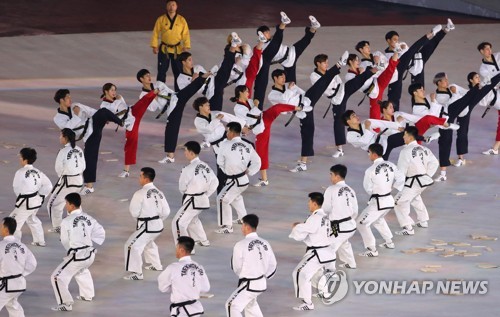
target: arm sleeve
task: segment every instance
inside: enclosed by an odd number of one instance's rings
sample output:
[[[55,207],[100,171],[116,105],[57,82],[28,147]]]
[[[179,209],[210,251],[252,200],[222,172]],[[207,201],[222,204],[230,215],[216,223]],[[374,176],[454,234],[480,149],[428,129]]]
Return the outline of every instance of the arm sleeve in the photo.
[[[269,259],[268,268],[266,274],[267,279],[273,278],[275,274],[277,269],[277,261],[274,253],[272,249],[271,245],[267,245],[269,246],[269,254],[270,252]]]
[[[31,251],[27,248],[25,248],[25,251],[27,254],[24,270],[22,274],[24,276],[26,276],[30,274],[35,270],[37,266],[37,262],[36,259]]]
[[[183,194],[187,191],[187,187],[189,183],[189,182],[188,174],[185,167],[181,172],[179,180],[179,191]]]
[[[432,150],[428,149],[429,153],[429,160],[427,166],[427,174],[432,177],[435,174],[439,167],[439,162],[435,156],[431,151]]]
[[[138,192],[134,193],[133,197],[130,203],[129,210],[132,216],[135,218],[139,217],[141,211],[142,203],[142,196],[139,190]]]
[[[150,45],[152,47],[158,48],[159,46],[158,40],[160,36],[161,24],[161,17],[159,17],[156,21],[153,29],[152,34]]]
[[[58,152],[55,163],[55,169],[56,173],[58,176],[59,177],[61,176],[64,169],[64,157],[62,149]]]
[[[49,178],[43,173],[41,173],[42,175],[42,184],[40,189],[39,190],[39,194],[45,196],[47,196],[52,190],[53,186]]]
[[[205,269],[203,267],[203,271],[204,273],[201,277],[201,279],[200,292],[204,292],[203,293],[210,291],[210,283]]]
[[[189,50],[190,49],[191,49],[190,37],[190,33],[187,21],[184,18],[184,25],[181,36],[182,38],[184,48]]]
[[[161,217],[162,220],[164,220],[169,216],[170,212],[170,208],[165,196],[166,195],[162,195],[164,196],[162,200],[161,199],[162,204],[162,208],[160,217]]]
[[[403,151],[401,152],[399,157],[397,166],[398,170],[406,176],[408,169],[409,162],[406,154],[406,151]]]
[[[70,235],[69,230],[71,229],[67,227],[69,226],[63,221],[61,224],[61,228],[60,239],[62,244],[65,249],[65,250],[69,250],[70,246]]]
[[[405,181],[405,175],[396,165],[395,167],[395,178],[394,182],[393,187],[399,191],[400,191],[403,189]]]
[[[326,189],[324,193],[324,201],[322,207],[322,208],[328,216],[329,215],[333,212],[332,197],[332,190],[330,187]]]
[[[250,166],[248,167],[249,175],[254,175],[260,170],[261,164],[261,159],[255,150],[252,147],[251,152],[251,157]]]
[[[168,266],[158,277],[158,287],[161,293],[162,292],[167,293],[171,292],[172,281],[171,274],[171,266]]]
[[[210,172],[211,177],[209,187],[206,193],[209,197],[215,192],[219,184],[219,181],[212,169],[210,169],[211,174]]]
[[[363,186],[368,195],[371,195],[373,191],[373,183],[371,179],[371,170],[367,170],[364,175],[363,184]]]
[[[105,239],[105,231],[102,225],[99,223],[94,219],[93,218],[94,225],[93,223],[92,236],[92,241],[98,244],[98,245],[102,245]]]
[[[231,260],[231,267],[234,272],[238,277],[242,269],[243,261],[243,251],[239,244],[236,244],[233,250],[233,254]]]

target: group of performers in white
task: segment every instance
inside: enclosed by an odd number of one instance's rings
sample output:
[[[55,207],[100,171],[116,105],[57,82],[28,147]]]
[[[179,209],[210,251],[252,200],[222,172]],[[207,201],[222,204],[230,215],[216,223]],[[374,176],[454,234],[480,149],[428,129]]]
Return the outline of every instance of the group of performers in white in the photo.
[[[179,189],[183,196],[182,205],[173,218],[171,225],[178,261],[163,269],[155,240],[162,232],[170,210],[165,194],[154,185],[155,169],[143,166],[139,178],[140,187],[131,198],[129,210],[137,225],[124,247],[125,280],[143,280],[143,270],[163,271],[158,278],[159,291],[171,293],[170,316],[194,316],[204,313],[199,297],[210,297],[210,281],[204,267],[191,259],[195,245],[209,247],[210,242],[199,218],[201,212],[210,208],[210,197],[216,192],[218,234],[232,234],[234,225],[240,225],[244,238],[234,246],[231,266],[239,280],[237,288],[226,301],[226,316],[263,316],[257,301],[276,271],[277,261],[270,243],[257,235],[258,215],[247,214],[243,196],[250,183],[249,177],[261,172],[256,186],[268,186],[270,125],[282,113],[290,113],[289,122],[296,116],[300,119],[301,150],[299,163],[290,172],[307,172],[307,158],[314,155],[314,107],[322,94],[330,99],[333,113],[333,127],[337,149],[333,157],[346,156],[344,145],[348,143],[367,151],[372,164],[365,172],[363,187],[370,196],[366,209],[359,211],[355,190],[346,184],[347,167],[338,163],[330,168],[331,184],[324,193],[313,192],[308,195],[309,214],[304,223],[294,223],[289,238],[306,243],[307,250],[292,274],[296,297],[300,300],[293,308],[297,310],[314,310],[313,296],[321,297],[323,289],[317,282],[317,274],[335,274],[336,268],[356,269],[357,265],[349,239],[359,230],[365,249],[359,256],[378,257],[380,248],[395,249],[392,233],[384,217],[393,208],[401,229],[395,235],[410,236],[415,234],[415,227],[429,228],[429,215],[420,194],[435,181],[432,177],[440,167],[439,181],[446,181],[446,167],[450,165],[452,131],[457,130],[458,167],[466,163],[468,120],[475,105],[500,109],[495,86],[500,82],[500,53],[492,54],[490,43],[481,43],[478,48],[483,58],[479,73],[468,74],[469,90],[448,83],[446,73],[439,73],[433,78],[438,90],[427,98],[423,86],[423,70],[425,63],[444,36],[455,27],[450,19],[445,27],[438,25],[411,46],[399,41],[398,32],[392,31],[385,36],[389,46],[384,53],[371,53],[369,41],[360,41],[355,47],[361,58],[346,51],[335,65],[329,69],[327,54],[319,54],[314,61],[316,67],[311,76],[312,85],[307,91],[296,86],[296,62],[321,26],[313,16],[303,38],[289,47],[281,43],[285,26],[292,22],[284,12],[274,34],[265,26],[258,28],[258,44],[252,49],[233,32],[229,37],[222,64],[207,71],[193,63],[193,56],[187,52],[179,54],[178,92],[161,82],[152,82],[150,71],[143,69],[136,74],[142,88],[138,102],[129,107],[111,82],[103,86],[102,102],[99,110],[72,101],[69,90],[60,88],[53,97],[59,107],[53,121],[59,128],[62,148],[57,155],[55,169],[58,176],[54,186],[44,173],[33,167],[38,155],[33,148],[22,148],[19,154],[21,167],[14,175],[13,188],[17,198],[11,216],[4,218],[0,230],[4,238],[0,245],[0,308],[6,307],[10,316],[25,316],[16,298],[26,289],[25,277],[36,269],[36,260],[26,245],[21,242],[21,231],[25,222],[32,232],[32,246],[45,247],[44,231],[36,213],[48,195],[47,208],[51,221],[49,232],[60,234],[61,243],[67,252],[62,262],[50,276],[57,304],[53,309],[57,311],[72,311],[74,300],[67,287],[74,276],[79,288],[78,300],[91,302],[95,295],[90,268],[95,258],[94,243],[101,245],[105,239],[105,231],[98,221],[82,210],[82,196],[94,194],[99,149],[104,125],[111,121],[126,129],[124,169],[119,176],[126,178],[136,161],[140,122],[147,109],[157,113],[157,118],[169,118],[165,130],[165,156],[159,163],[175,163],[175,152],[185,105],[195,94],[203,94],[192,103],[197,115],[193,124],[205,142],[190,141],[184,144],[184,153],[189,162],[180,175]],[[370,98],[370,118],[362,121],[353,110],[346,109],[348,98],[358,90]],[[402,82],[408,70],[411,75],[412,112],[399,112]],[[221,111],[224,87],[236,84],[234,114]],[[202,146],[212,147],[218,166],[214,170],[199,158]],[[439,159],[421,143],[439,138]],[[396,165],[388,161],[391,150],[403,145]],[[274,83],[268,97],[271,107],[266,109],[264,97],[269,76]],[[497,155],[500,137],[498,131],[495,145],[483,154]],[[372,224],[385,241],[378,245],[371,229]],[[340,69],[348,64],[349,68],[345,82],[340,77]],[[255,146],[243,137],[252,133],[256,135]],[[389,86],[389,99],[382,102],[382,95]],[[269,74],[271,64],[280,64],[284,67],[276,69]],[[410,205],[415,209],[417,220],[410,216]],[[84,150],[75,143],[80,140],[84,142]],[[238,217],[233,219],[233,207]]]

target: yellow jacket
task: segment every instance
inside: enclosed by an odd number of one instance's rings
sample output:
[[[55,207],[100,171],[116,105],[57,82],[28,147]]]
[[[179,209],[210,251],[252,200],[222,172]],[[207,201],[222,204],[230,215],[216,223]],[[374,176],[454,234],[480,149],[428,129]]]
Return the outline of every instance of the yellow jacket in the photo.
[[[176,53],[178,54],[182,52],[183,48],[187,49],[191,49],[190,42],[190,35],[188,26],[187,22],[184,17],[178,14],[174,18],[172,29],[170,20],[165,13],[157,19],[153,31],[151,41],[151,47],[158,47],[162,43],[169,45],[175,45],[181,43],[175,47],[166,47],[168,53]],[[161,51],[165,52],[165,45]],[[161,36],[161,43],[158,41]]]

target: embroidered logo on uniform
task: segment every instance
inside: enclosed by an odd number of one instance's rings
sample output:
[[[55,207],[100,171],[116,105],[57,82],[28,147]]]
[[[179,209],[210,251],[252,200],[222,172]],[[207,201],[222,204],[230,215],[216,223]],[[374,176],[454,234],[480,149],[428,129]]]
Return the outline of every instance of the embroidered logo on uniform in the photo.
[[[28,177],[33,176],[35,186],[36,184],[37,186],[37,180],[39,180],[41,178],[39,172],[36,170],[32,169],[25,172],[25,178],[30,178]]]
[[[340,188],[338,192],[338,197],[340,197],[344,195],[345,192],[346,204],[348,206],[350,206],[350,198],[354,199],[355,198],[354,194],[350,188],[346,186]]]
[[[151,196],[155,196],[154,197],[155,202],[157,209],[159,205],[158,199],[158,195],[160,199],[163,199],[163,195],[155,188],[151,189],[149,189],[146,194],[147,199],[151,198]]]
[[[13,243],[8,243],[5,248],[5,254],[8,254],[12,252],[15,260],[17,263],[18,259],[18,250],[23,254],[25,254],[25,251],[23,247],[19,244],[15,242],[11,242]]]
[[[195,287],[195,282],[196,272],[198,272],[202,277],[204,274],[203,269],[194,263],[190,263],[183,266],[183,267],[181,270],[181,277],[190,274],[192,278],[192,286]]]
[[[428,154],[427,149],[422,148],[424,147],[417,146],[412,149],[412,157],[414,158],[418,156],[419,156],[420,159],[423,165],[424,164],[425,166],[424,156],[428,156]]]
[[[75,163],[75,167],[78,167],[78,158],[83,158],[83,153],[79,149],[73,148],[75,149],[71,149],[67,154],[66,158],[68,161],[73,157],[74,157]]]
[[[198,164],[195,168],[195,176],[199,175],[199,173],[202,173],[202,175],[204,178],[207,183],[208,181],[208,179],[205,173],[210,174],[210,168],[206,165],[202,164]]]
[[[241,142],[237,142],[231,145],[231,151],[239,151],[241,155],[241,160],[244,161],[245,159],[243,154],[245,151],[248,155],[250,153],[250,149],[243,143]]]
[[[393,167],[388,164],[384,162],[378,165],[375,170],[375,174],[378,175],[383,168],[386,178],[387,182],[389,182],[390,181],[389,176],[389,171],[392,172],[394,172]]]

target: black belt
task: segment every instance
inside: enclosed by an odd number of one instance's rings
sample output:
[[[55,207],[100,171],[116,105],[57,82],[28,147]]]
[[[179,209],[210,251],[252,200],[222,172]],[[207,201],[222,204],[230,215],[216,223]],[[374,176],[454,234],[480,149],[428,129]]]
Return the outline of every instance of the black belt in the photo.
[[[388,194],[372,194],[369,199],[370,200],[371,198],[375,198],[386,197],[391,195],[391,193],[386,193]]]
[[[237,179],[247,174],[245,173],[247,172],[243,172],[235,175],[226,175],[228,179]]]
[[[485,116],[491,108],[495,105],[497,98],[497,91],[494,89],[492,90],[494,97],[490,103],[486,108],[484,112],[481,117],[482,118],[486,117]]]
[[[240,278],[238,282],[238,286],[242,285],[241,284],[241,283],[249,281],[258,280],[259,280],[265,277],[266,276],[262,275],[261,276],[254,278]]]
[[[12,279],[18,278],[22,276],[22,274],[18,274],[16,275],[12,275],[0,278],[0,291],[1,291],[5,288],[7,284],[7,280]]]
[[[405,178],[405,184],[406,182],[407,180],[411,179],[410,184],[408,186],[404,185],[407,187],[412,187],[415,180],[415,178],[421,187],[420,181],[418,180],[420,176],[421,177],[427,175],[425,174],[417,174],[419,175],[410,176]]]
[[[366,96],[370,96],[369,95],[373,90],[375,86],[375,85],[372,81],[372,83],[368,88],[363,91],[364,96],[363,96],[362,100],[358,103],[358,107],[362,104],[366,97]]]
[[[170,310],[176,307],[182,307],[184,306],[193,304],[197,302],[197,300],[188,300],[190,301],[186,301],[177,303],[172,303],[170,306]]]
[[[162,109],[160,113],[157,115],[155,119],[159,119],[166,111],[170,105],[172,93],[170,93],[166,96],[161,97],[167,100],[165,105]]]
[[[325,246],[308,246],[307,245],[306,252],[312,250],[320,249],[329,247],[329,245]]]
[[[254,115],[247,113],[246,116],[250,118],[256,119],[256,122],[253,124],[249,126],[250,131],[251,130],[261,123],[261,115]]]
[[[136,219],[139,221],[145,221],[145,222],[153,220],[159,219],[161,218],[157,215],[158,216],[150,217],[142,217]]]
[[[226,88],[227,87],[237,82],[243,77],[244,73],[244,72],[241,71],[235,67],[231,70],[238,74],[238,77],[230,81],[226,84]]]
[[[175,43],[177,44],[171,45],[163,42],[162,41],[159,49],[161,50],[162,46],[166,46],[168,48],[177,48],[175,47],[180,46],[181,42]],[[175,49],[174,52],[174,59],[177,59],[177,49]],[[165,50],[166,55],[168,56],[168,52],[169,51]]]
[[[337,237],[339,233],[347,233],[355,231],[356,229],[345,231],[341,231],[339,227],[340,223],[346,222],[347,221],[352,220],[352,217],[348,217],[337,220],[331,220],[330,223],[331,228],[333,237],[334,236]]]
[[[87,119],[85,123],[85,124],[73,129],[71,129],[75,132],[79,130],[83,129],[83,130],[79,138],[78,138],[74,141],[80,141],[84,136],[85,135],[88,128],[89,123],[90,119]]]
[[[377,144],[379,144],[381,136],[388,130],[389,130],[389,128],[385,128],[384,130],[377,134],[377,136],[375,142]]]
[[[92,247],[90,246],[82,246],[84,247],[71,248],[67,251],[67,255],[69,255],[71,252],[76,251],[82,250],[85,249]]]
[[[18,195],[17,200],[16,198],[16,202],[20,200],[21,199],[25,199],[35,197],[38,195],[38,191],[36,192],[31,194],[27,194],[23,195],[22,194]]]
[[[202,95],[206,96],[207,91],[212,78],[210,77],[208,77],[205,82],[204,85],[205,83],[205,88],[203,90]]]
[[[280,64],[285,61],[288,57],[289,53],[289,47],[287,47],[284,57],[278,60],[271,62],[271,65],[276,64]]]
[[[287,127],[291,122],[294,118],[297,111],[295,109],[292,113],[291,117],[289,119],[285,124],[285,127]],[[299,98],[299,104],[298,106],[302,108],[304,107],[303,102],[302,104],[303,95],[300,95]]]

